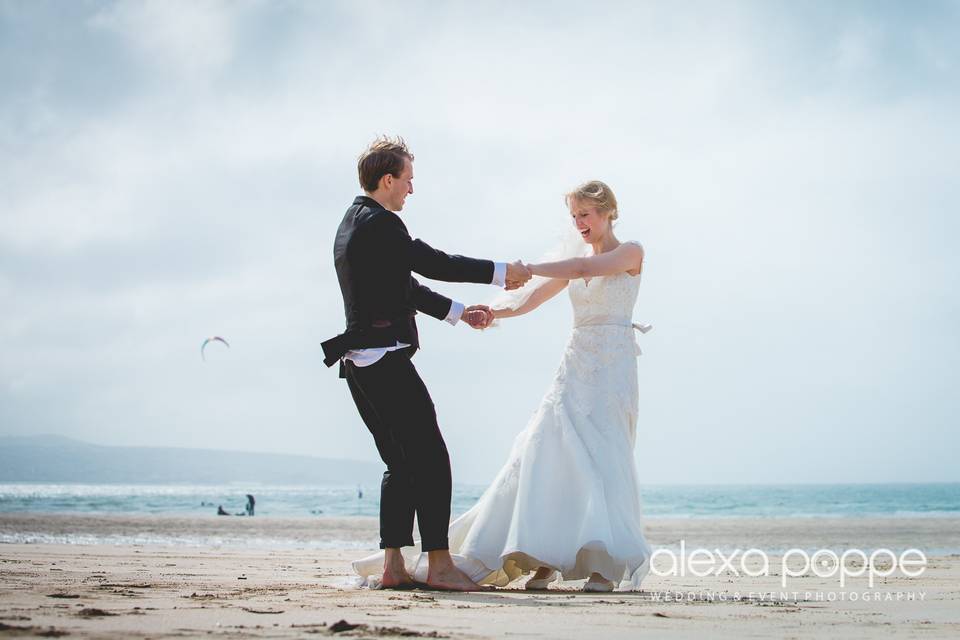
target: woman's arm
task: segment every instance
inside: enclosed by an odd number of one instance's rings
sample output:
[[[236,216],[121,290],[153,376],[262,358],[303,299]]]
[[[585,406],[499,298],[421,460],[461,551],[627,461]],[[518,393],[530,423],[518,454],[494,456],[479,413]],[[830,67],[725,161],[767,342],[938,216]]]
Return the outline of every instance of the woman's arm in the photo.
[[[525,302],[515,309],[493,309],[493,315],[495,319],[519,316],[532,311],[548,300],[556,295],[567,286],[569,280],[561,279],[549,279],[535,290]]]
[[[560,278],[569,280],[599,276],[612,275],[641,268],[644,255],[643,249],[639,244],[629,243],[623,243],[613,250],[599,255],[574,258],[558,261],[527,265],[534,275],[552,278]]]

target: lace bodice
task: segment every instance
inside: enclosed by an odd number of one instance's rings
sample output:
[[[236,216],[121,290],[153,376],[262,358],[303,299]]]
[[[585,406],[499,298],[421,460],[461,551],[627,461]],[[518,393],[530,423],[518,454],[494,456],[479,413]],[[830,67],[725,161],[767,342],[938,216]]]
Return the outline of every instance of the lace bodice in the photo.
[[[637,300],[641,275],[631,276],[628,272],[609,276],[596,276],[588,281],[583,279],[571,281],[568,287],[574,313],[574,326],[579,327],[611,324],[610,325],[630,326],[632,322],[632,313]]]
[[[573,306],[575,327],[606,325],[631,326],[633,309],[637,300],[641,275],[632,276],[626,272],[609,276],[597,276],[588,280],[580,279],[571,281],[568,287],[570,298]]]
[[[609,365],[613,360],[627,356],[632,357],[642,353],[634,335],[634,327],[643,331],[649,330],[645,325],[633,325],[633,310],[637,300],[641,275],[633,276],[624,272],[615,275],[594,277],[588,280],[582,279],[572,280],[568,286],[568,291],[574,311],[574,331],[567,349],[572,362],[579,362],[586,370],[593,371]]]

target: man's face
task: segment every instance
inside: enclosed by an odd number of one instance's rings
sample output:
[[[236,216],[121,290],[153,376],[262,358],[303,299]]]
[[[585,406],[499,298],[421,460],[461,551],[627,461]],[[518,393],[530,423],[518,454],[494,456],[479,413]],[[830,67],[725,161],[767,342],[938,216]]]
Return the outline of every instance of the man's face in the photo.
[[[398,178],[391,175],[386,176],[387,200],[392,211],[402,211],[407,195],[413,194],[413,167],[412,163],[409,159],[405,159],[403,169]]]

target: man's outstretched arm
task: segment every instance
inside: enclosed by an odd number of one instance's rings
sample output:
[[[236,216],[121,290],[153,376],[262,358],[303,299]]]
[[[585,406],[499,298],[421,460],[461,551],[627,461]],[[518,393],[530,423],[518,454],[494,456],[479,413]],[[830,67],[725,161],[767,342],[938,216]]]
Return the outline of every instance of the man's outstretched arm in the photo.
[[[492,312],[488,307],[481,305],[466,307],[461,303],[450,299],[420,284],[415,278],[411,277],[412,301],[417,310],[455,325],[461,320],[465,320],[472,328],[485,328],[492,318]]]
[[[376,222],[377,245],[383,249],[383,255],[394,264],[402,265],[419,274],[431,279],[450,282],[467,282],[485,284],[492,284],[510,289],[524,285],[531,276],[528,268],[519,261],[510,264],[449,254],[433,248],[422,240],[411,238],[403,222],[397,216],[384,216]]]
[[[411,277],[412,302],[415,309],[440,320],[450,321],[450,316],[455,315],[455,319],[452,324],[459,320],[461,314],[454,314],[458,307],[461,313],[464,308],[462,304],[456,302],[447,297],[440,294],[419,283],[415,278]]]

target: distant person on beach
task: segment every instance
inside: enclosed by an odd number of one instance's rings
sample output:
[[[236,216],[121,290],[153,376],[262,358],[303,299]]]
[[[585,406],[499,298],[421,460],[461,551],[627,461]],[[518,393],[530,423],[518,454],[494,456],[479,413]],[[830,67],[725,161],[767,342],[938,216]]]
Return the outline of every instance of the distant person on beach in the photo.
[[[227,516],[231,515],[224,509],[222,505],[218,505],[217,515],[220,516]]]
[[[247,516],[253,516],[254,514],[255,500],[254,496],[250,494],[246,494],[247,501],[246,505],[245,510]]]

